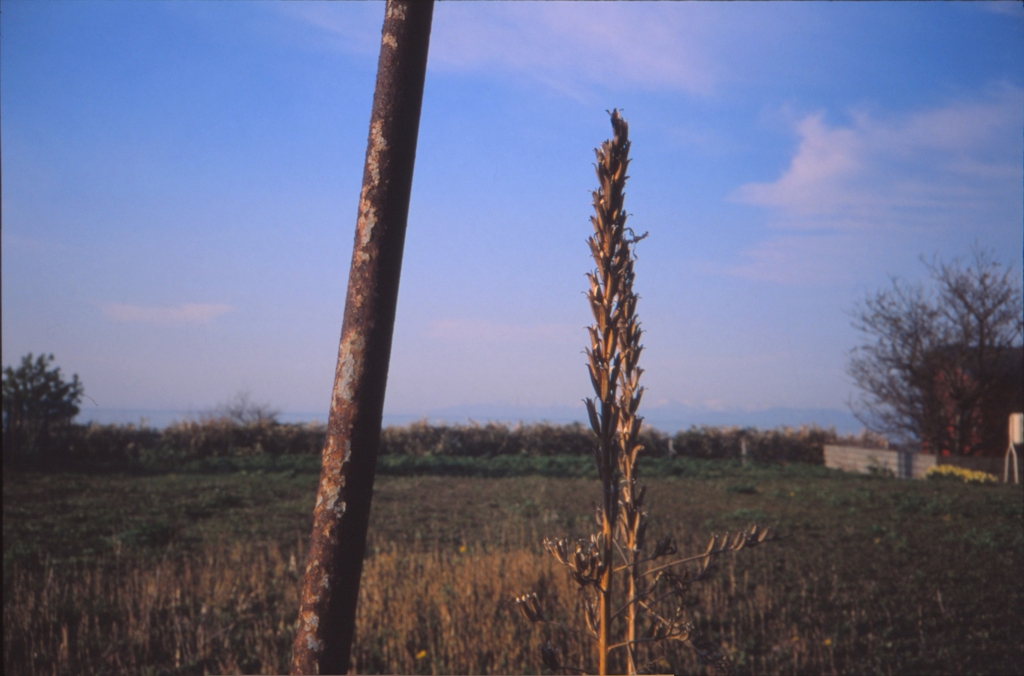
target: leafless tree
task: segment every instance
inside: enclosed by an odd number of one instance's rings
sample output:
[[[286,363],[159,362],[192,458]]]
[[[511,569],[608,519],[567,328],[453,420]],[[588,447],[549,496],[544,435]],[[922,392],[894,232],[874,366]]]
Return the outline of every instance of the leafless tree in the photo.
[[[993,454],[1005,447],[1006,414],[1024,407],[1024,363],[1022,294],[1019,271],[1001,267],[990,252],[974,246],[970,260],[955,259],[944,262],[922,260],[930,274],[934,288],[907,284],[893,277],[892,288],[879,291],[852,310],[853,326],[864,335],[866,342],[852,351],[847,371],[863,394],[850,403],[856,417],[872,431],[884,433],[901,445],[919,444],[923,451],[956,455]]]
[[[216,419],[226,419],[240,426],[255,425],[266,425],[275,423],[281,411],[274,407],[268,402],[253,402],[250,390],[244,390],[237,393],[231,400],[216,407],[209,413],[205,414],[203,418]]]

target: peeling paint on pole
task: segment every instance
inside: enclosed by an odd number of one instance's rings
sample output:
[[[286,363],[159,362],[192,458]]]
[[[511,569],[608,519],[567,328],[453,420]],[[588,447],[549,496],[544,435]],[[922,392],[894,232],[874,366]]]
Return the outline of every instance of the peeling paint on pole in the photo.
[[[412,180],[434,0],[387,1],[365,165],[330,414],[291,665],[292,674],[347,672],[373,485]]]

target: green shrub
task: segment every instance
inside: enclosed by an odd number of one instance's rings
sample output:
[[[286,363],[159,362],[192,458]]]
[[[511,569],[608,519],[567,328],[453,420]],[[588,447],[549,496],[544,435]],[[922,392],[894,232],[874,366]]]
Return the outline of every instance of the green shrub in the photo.
[[[325,425],[266,422],[237,423],[225,417],[177,422],[162,430],[132,425],[74,425],[68,434],[67,467],[87,471],[185,472],[282,471],[309,471],[312,464],[319,468],[319,457],[327,434]],[[593,450],[592,431],[578,423],[560,425],[549,423],[507,425],[498,423],[457,425],[419,423],[382,429],[379,460],[398,473],[415,466],[433,474],[442,465],[387,460],[391,458],[428,459],[558,458],[573,457],[590,460]],[[823,446],[832,443],[864,443],[863,439],[839,436],[834,430],[807,426],[796,429],[721,428],[696,426],[671,436],[646,426],[639,434],[648,463],[644,471],[656,476],[683,472],[679,460],[738,460],[741,456],[741,441],[746,439],[749,462],[758,463],[823,465]],[[461,470],[456,462],[443,465],[455,472],[479,470]],[[519,465],[509,465],[511,475],[520,475]],[[547,475],[542,462],[531,471]]]

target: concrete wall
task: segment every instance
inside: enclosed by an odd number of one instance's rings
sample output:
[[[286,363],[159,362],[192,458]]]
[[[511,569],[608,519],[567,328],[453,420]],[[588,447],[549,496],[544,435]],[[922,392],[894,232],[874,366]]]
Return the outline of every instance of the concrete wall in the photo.
[[[1003,458],[943,457],[910,452],[844,446],[826,445],[824,449],[825,466],[850,472],[867,473],[874,471],[886,472],[900,478],[924,478],[929,468],[936,465],[951,465],[990,473],[1002,479],[1003,473]]]
[[[936,456],[882,449],[870,449],[857,447],[826,445],[824,449],[825,467],[860,473],[870,473],[874,471],[889,473],[900,478],[923,478],[928,469],[936,464]]]

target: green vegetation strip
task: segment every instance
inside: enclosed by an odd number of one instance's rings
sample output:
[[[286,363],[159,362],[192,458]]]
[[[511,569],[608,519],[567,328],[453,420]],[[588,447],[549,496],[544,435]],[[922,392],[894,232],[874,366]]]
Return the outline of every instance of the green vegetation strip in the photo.
[[[265,463],[305,471],[318,464],[326,435],[323,425],[260,423],[238,424],[225,418],[196,422],[178,422],[162,430],[134,426],[102,425],[74,426],[50,448],[5,449],[5,469],[95,472],[231,472]],[[539,424],[510,426],[502,424],[430,425],[424,422],[382,430],[379,458],[398,456],[417,460],[394,462],[403,469],[408,462],[429,472],[434,465],[477,468],[475,464],[444,463],[423,458],[470,458],[484,460],[501,457],[513,459],[570,456],[592,460],[594,433],[577,423],[566,425]],[[640,432],[644,461],[680,457],[696,459],[739,459],[743,442],[747,445],[749,461],[759,462],[822,464],[824,444],[849,444],[873,446],[882,441],[870,436],[839,436],[834,430],[809,427],[776,429],[695,427],[670,436],[648,427]],[[540,462],[536,464],[542,474],[550,463]],[[477,475],[488,475],[491,470],[472,470]]]
[[[501,455],[485,457],[428,454],[424,455],[380,455],[377,461],[377,474],[391,476],[447,476],[493,478],[528,476],[540,476],[570,478],[598,478],[593,461],[589,456],[573,455]],[[145,476],[166,474],[215,475],[240,473],[295,474],[314,474],[320,471],[320,455],[275,455],[261,453],[176,461],[155,461],[125,466],[99,464],[78,469],[77,473]],[[800,463],[751,463],[745,467],[737,460],[709,460],[687,457],[656,457],[645,459],[640,470],[643,476],[659,477],[674,476],[696,478],[707,478],[724,476],[767,475],[782,473],[812,477],[826,477],[839,474],[820,465]]]

